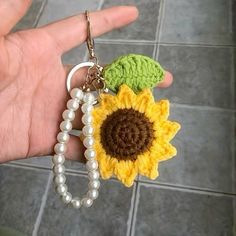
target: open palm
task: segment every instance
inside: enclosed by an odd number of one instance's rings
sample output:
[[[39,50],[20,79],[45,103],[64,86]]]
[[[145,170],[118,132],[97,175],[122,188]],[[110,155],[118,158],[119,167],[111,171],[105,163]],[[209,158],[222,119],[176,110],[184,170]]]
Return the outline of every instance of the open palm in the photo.
[[[3,1],[0,6],[0,14],[1,18],[0,27],[0,134],[0,162],[1,162],[38,155],[44,155],[51,154],[60,121],[62,112],[65,108],[67,97],[67,92],[65,88],[65,81],[68,70],[68,66],[63,65],[61,61],[62,54],[85,41],[87,27],[84,15],[83,14],[65,19],[40,28],[27,30],[9,34],[11,29],[23,15],[29,6],[29,0],[10,0],[8,1]],[[127,24],[135,20],[138,14],[136,7],[116,7],[91,13],[90,15],[94,37],[100,35],[113,29]],[[72,136],[68,149],[68,157],[72,159],[82,159],[81,151],[82,145],[78,138]],[[80,124],[78,116],[74,125],[79,128]],[[167,76],[164,86],[170,82],[171,78]]]

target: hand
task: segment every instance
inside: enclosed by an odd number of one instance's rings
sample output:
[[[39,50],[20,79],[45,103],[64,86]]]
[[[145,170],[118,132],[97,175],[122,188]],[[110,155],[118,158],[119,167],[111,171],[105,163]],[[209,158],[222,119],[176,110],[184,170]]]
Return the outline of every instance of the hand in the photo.
[[[0,162],[3,162],[27,157],[52,154],[61,117],[63,111],[67,100],[67,92],[65,88],[65,82],[68,71],[68,66],[64,66],[61,61],[62,54],[85,41],[87,34],[87,25],[84,14],[74,16],[39,28],[13,33],[9,33],[12,28],[24,14],[29,6],[31,1],[27,0],[10,0],[1,2],[0,9],[0,14],[1,18],[0,25],[0,106]],[[115,7],[95,12],[90,13],[93,37],[101,35],[116,28],[129,24],[137,18],[138,12],[135,7],[121,6],[123,7]],[[83,156],[82,151],[83,147],[78,137],[71,137],[68,147],[68,156],[70,159],[81,160]],[[172,81],[172,77],[170,73],[166,73],[165,81],[159,86],[164,87],[169,85]],[[81,129],[80,116],[82,114],[78,114],[74,126]],[[81,84],[82,76],[77,79]]]

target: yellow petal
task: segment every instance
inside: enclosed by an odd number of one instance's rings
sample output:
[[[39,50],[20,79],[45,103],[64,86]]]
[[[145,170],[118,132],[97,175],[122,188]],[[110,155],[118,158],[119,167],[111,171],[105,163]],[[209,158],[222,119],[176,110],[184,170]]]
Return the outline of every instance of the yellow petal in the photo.
[[[99,168],[101,176],[103,179],[107,179],[111,177],[114,171],[114,167],[115,167],[117,161],[115,160],[117,159],[112,158],[109,156],[105,154],[100,154],[98,160],[99,164]]]
[[[146,110],[146,114],[150,119],[153,122],[162,121],[167,119],[169,115],[169,101],[167,100],[160,100],[160,101],[154,104],[148,109]]]
[[[149,175],[145,176],[147,177],[153,180],[154,180],[159,176],[158,167],[158,163],[157,162],[153,164],[150,170]]]
[[[118,106],[117,108],[118,102],[117,97],[109,94],[101,94],[100,97],[101,97],[100,102],[100,107],[102,111],[106,111],[108,115],[109,114],[110,114],[118,109]]]
[[[169,143],[164,141],[162,142],[158,142],[156,140],[153,142],[156,142],[150,149],[150,151],[152,154],[152,158],[158,161],[158,162],[170,159],[171,158],[177,154],[177,152],[176,148]]]
[[[151,165],[151,161],[149,157],[149,153],[148,155],[146,154],[142,154],[140,155],[139,155],[137,160],[139,173],[143,175],[147,175],[149,171]]]
[[[153,103],[154,105],[154,99],[152,93],[150,89],[145,89],[142,91],[137,95],[136,102],[133,107],[140,112],[144,113],[148,107],[149,108]]]
[[[119,91],[117,95],[117,98],[119,102],[119,108],[123,109],[126,108],[130,108],[135,104],[136,96],[132,89],[130,89],[127,85],[123,84],[122,86],[121,84]]]
[[[180,124],[176,123],[178,122],[174,122],[167,120],[160,123],[154,123],[153,127],[155,131],[154,133],[155,137],[156,137],[164,141],[170,141],[176,134],[180,128]]]
[[[158,176],[158,172],[157,168],[158,164],[156,160],[151,157],[150,152],[148,152],[145,154],[139,155],[137,160],[139,173],[142,175],[152,179],[156,179]]]
[[[135,178],[137,175],[137,166],[135,161],[120,161],[116,164],[114,172],[117,177],[125,186],[129,187],[133,185]]]

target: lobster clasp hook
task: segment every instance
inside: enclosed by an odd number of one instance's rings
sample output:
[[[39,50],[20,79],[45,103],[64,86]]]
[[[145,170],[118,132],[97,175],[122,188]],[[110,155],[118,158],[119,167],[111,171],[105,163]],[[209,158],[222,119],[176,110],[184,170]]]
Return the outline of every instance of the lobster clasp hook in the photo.
[[[91,24],[88,10],[86,10],[85,13],[86,18],[87,22],[87,39],[86,39],[88,51],[89,51],[90,59],[96,59],[94,48],[94,39],[92,38],[91,31]]]

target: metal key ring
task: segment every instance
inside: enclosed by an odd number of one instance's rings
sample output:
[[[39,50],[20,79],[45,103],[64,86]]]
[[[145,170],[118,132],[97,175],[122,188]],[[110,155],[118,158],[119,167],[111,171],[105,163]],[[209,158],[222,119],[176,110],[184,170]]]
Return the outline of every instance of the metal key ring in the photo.
[[[84,67],[92,67],[96,65],[94,62],[82,62],[84,63],[80,63],[74,66],[69,73],[67,77],[66,85],[67,89],[67,90],[70,94],[71,87],[71,83],[73,76],[77,71],[78,70]]]

